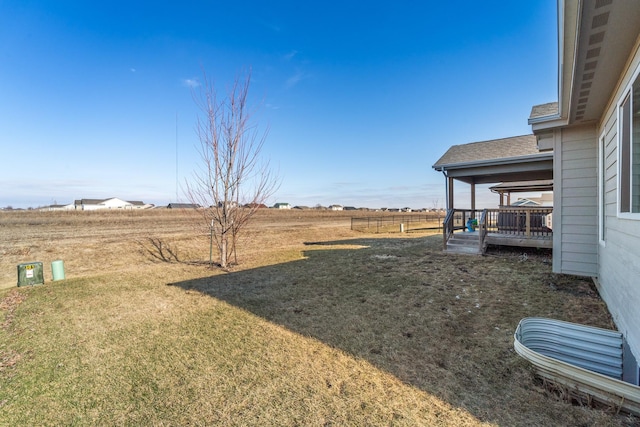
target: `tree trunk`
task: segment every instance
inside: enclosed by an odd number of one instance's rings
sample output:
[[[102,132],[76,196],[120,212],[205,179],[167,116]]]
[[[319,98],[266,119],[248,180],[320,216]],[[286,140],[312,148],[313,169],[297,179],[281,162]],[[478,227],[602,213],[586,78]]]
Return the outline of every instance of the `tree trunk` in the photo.
[[[227,264],[227,237],[223,235],[221,242],[220,259],[221,257],[221,266],[222,268],[226,268]]]

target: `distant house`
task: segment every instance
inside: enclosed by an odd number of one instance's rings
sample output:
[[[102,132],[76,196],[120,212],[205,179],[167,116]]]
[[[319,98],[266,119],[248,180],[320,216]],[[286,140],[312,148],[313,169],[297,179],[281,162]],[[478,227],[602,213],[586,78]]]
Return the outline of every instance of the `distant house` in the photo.
[[[249,208],[269,208],[264,204],[253,203],[249,203],[245,205],[244,206],[244,207]]]
[[[329,208],[330,210],[335,211],[342,211],[343,209],[344,208],[340,205],[330,205]]]
[[[226,203],[227,207],[227,209],[231,209],[236,208],[238,207],[238,203],[235,201],[231,201]],[[225,202],[219,201],[217,205],[218,208],[223,208]]]
[[[39,209],[39,210],[46,211],[61,211],[74,210],[76,205],[72,204],[62,205],[58,204],[53,204],[55,205],[46,206]]]
[[[291,205],[288,203],[277,203],[275,204],[274,204],[273,208],[278,209],[291,209]]]
[[[167,205],[167,209],[197,209],[201,207],[199,204],[183,203],[170,203]]]
[[[548,193],[549,194],[543,194],[539,197],[530,197],[518,198],[515,202],[511,203],[511,206],[531,207],[546,206],[552,206],[553,201],[552,194]]]
[[[117,198],[111,198],[107,199],[83,199],[75,200],[73,209],[86,211],[90,210],[113,209],[147,209],[153,207],[153,205],[144,203],[140,201],[127,201]]]

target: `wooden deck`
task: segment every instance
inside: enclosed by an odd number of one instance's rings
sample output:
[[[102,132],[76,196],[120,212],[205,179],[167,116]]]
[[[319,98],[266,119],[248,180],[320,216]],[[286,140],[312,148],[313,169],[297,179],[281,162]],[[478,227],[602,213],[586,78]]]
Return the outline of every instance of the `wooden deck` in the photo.
[[[551,218],[553,209],[549,207],[540,208],[506,207],[495,209],[486,209],[479,211],[453,209],[449,211],[445,219],[443,228],[444,250],[452,252],[481,254],[485,251],[488,245],[496,245],[524,247],[552,248],[553,242],[552,222]],[[470,220],[474,221],[474,231],[468,230],[468,224]]]
[[[547,248],[551,249],[553,246],[553,240],[551,235],[550,237],[544,236],[526,236],[523,232],[521,235],[517,234],[486,233],[485,242],[489,245],[500,245],[507,246],[528,247]]]

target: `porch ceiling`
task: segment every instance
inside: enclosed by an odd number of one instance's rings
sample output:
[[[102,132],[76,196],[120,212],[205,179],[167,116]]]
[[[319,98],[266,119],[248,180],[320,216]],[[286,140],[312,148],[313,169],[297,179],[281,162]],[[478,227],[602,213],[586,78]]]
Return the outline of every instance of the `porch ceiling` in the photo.
[[[529,161],[520,163],[515,163],[507,165],[487,165],[481,166],[477,165],[462,169],[450,169],[446,171],[447,176],[460,181],[470,184],[485,184],[539,180],[553,180],[553,160],[550,158],[533,162]]]
[[[495,193],[515,193],[520,192],[543,191],[553,191],[553,180],[552,179],[548,180],[525,181],[511,182],[506,182],[490,187],[490,190]]]

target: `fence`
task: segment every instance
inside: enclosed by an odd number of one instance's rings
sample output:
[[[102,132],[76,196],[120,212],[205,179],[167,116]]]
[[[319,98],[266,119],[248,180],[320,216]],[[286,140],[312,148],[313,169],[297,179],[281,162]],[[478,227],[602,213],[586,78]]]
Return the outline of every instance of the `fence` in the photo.
[[[442,222],[444,219],[444,213],[419,214],[421,215],[407,213],[402,215],[390,215],[371,217],[351,217],[351,230],[374,233],[412,232],[423,231],[441,232],[442,228]]]

